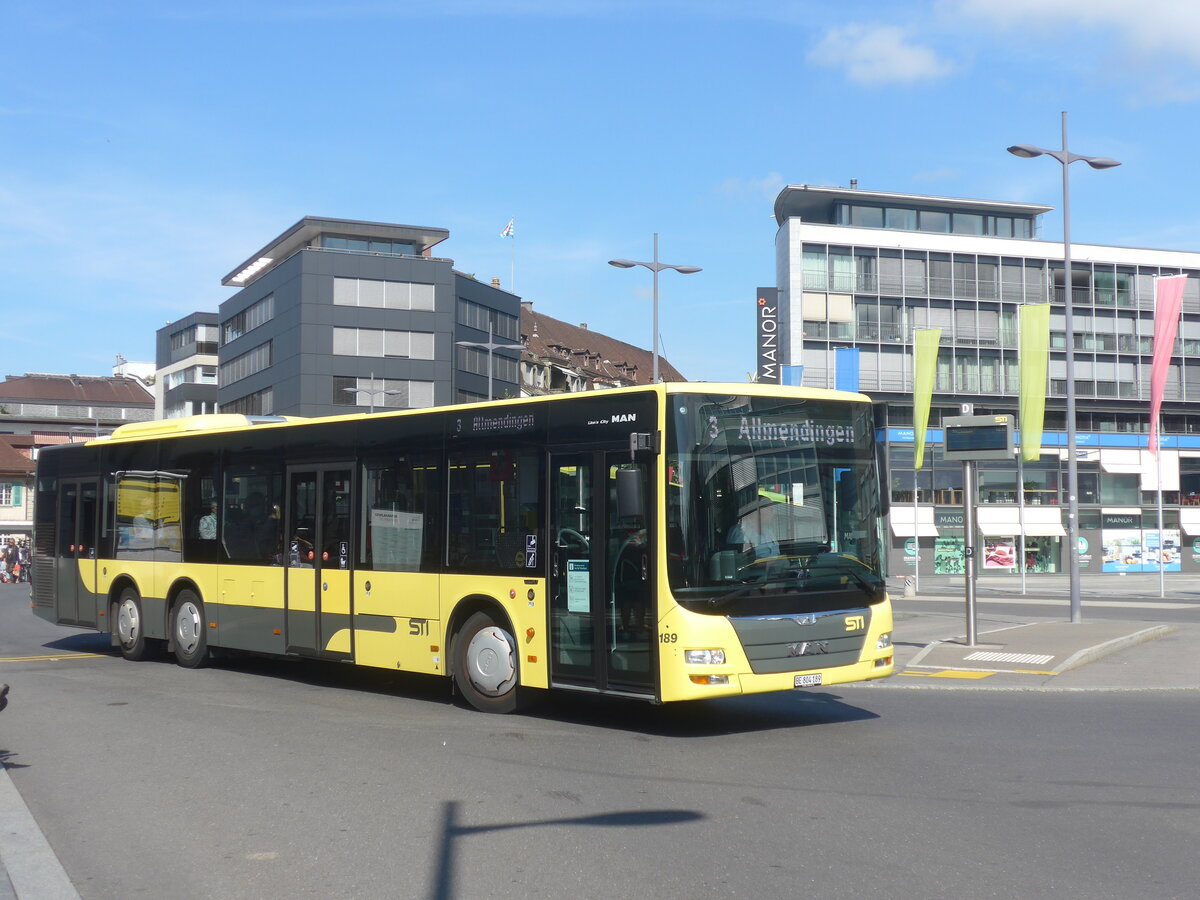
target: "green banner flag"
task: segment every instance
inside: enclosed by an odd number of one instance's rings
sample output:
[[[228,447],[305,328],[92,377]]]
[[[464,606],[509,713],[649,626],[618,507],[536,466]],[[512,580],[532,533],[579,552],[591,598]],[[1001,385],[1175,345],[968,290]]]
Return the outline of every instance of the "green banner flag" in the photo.
[[[1030,462],[1039,460],[1042,441],[1048,371],[1050,304],[1027,304],[1019,307],[1019,425],[1022,462]]]
[[[918,470],[922,469],[926,434],[930,411],[941,332],[941,328],[915,329],[914,370],[914,388],[913,393],[914,415],[914,467]]]

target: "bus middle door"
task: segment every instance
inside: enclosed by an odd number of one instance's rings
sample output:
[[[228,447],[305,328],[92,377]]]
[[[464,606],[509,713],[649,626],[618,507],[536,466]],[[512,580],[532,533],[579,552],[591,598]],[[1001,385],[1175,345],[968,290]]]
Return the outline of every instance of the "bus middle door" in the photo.
[[[653,692],[656,613],[653,600],[653,563],[648,462],[631,463],[628,451],[591,451],[571,453],[552,453],[550,457],[550,640],[551,682],[557,685],[645,695]]]
[[[352,602],[350,578],[353,468],[337,465],[289,469],[287,527],[285,538],[287,549],[286,620],[288,651],[310,656],[337,659],[353,658]]]

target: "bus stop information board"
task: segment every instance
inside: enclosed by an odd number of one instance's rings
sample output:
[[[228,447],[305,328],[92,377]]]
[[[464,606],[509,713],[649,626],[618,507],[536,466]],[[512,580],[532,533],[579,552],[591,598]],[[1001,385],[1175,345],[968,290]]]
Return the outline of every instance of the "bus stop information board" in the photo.
[[[943,419],[944,435],[944,445],[943,458],[947,460],[969,461],[993,459],[1013,459],[1013,436],[1012,417],[1008,415],[995,415],[987,416],[967,415]]]

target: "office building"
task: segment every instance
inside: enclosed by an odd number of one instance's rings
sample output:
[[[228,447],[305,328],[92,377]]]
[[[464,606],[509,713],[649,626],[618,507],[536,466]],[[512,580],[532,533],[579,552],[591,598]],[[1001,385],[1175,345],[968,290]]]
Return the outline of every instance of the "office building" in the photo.
[[[205,414],[216,412],[218,389],[218,317],[216,312],[195,312],[156,331],[155,417],[161,419]]]
[[[892,576],[911,574],[919,547],[921,575],[963,572],[962,465],[942,458],[942,420],[972,403],[975,414],[1018,414],[1018,308],[1025,303],[1052,303],[1048,394],[1040,459],[1018,469],[1014,460],[978,464],[979,567],[981,572],[1066,572],[1066,387],[1063,242],[1040,239],[1040,221],[1049,206],[851,189],[789,184],[775,201],[779,376],[799,376],[805,386],[832,387],[854,383],[879,403],[881,432],[887,446]],[[1080,510],[1080,564],[1083,574],[1149,571],[1200,571],[1200,253],[1073,244],[1071,277]],[[1147,452],[1155,276],[1188,273],[1182,319],[1163,399],[1163,452],[1156,458]],[[942,329],[923,469],[913,469],[913,331],[933,327]],[[1162,534],[1156,525],[1160,483],[1165,510]]]
[[[488,350],[466,344],[519,342],[519,298],[453,268],[453,260],[434,256],[431,250],[450,235],[443,229],[306,216],[231,271],[221,283],[241,290],[220,305],[218,316],[218,407],[224,413],[314,416],[380,408],[415,408],[486,399],[489,383],[495,398],[519,395],[517,352],[507,349]]]

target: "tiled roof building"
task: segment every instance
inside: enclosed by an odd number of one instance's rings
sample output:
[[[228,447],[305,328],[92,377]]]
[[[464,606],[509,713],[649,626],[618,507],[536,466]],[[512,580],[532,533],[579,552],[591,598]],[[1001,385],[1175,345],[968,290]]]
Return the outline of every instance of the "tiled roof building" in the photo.
[[[520,330],[524,349],[520,360],[522,394],[531,395],[592,390],[648,384],[652,379],[653,361],[651,352],[589,329],[586,324],[576,326],[534,311],[532,302],[524,301],[521,309]],[[684,377],[660,354],[659,362],[660,376],[663,381],[685,381]]]

